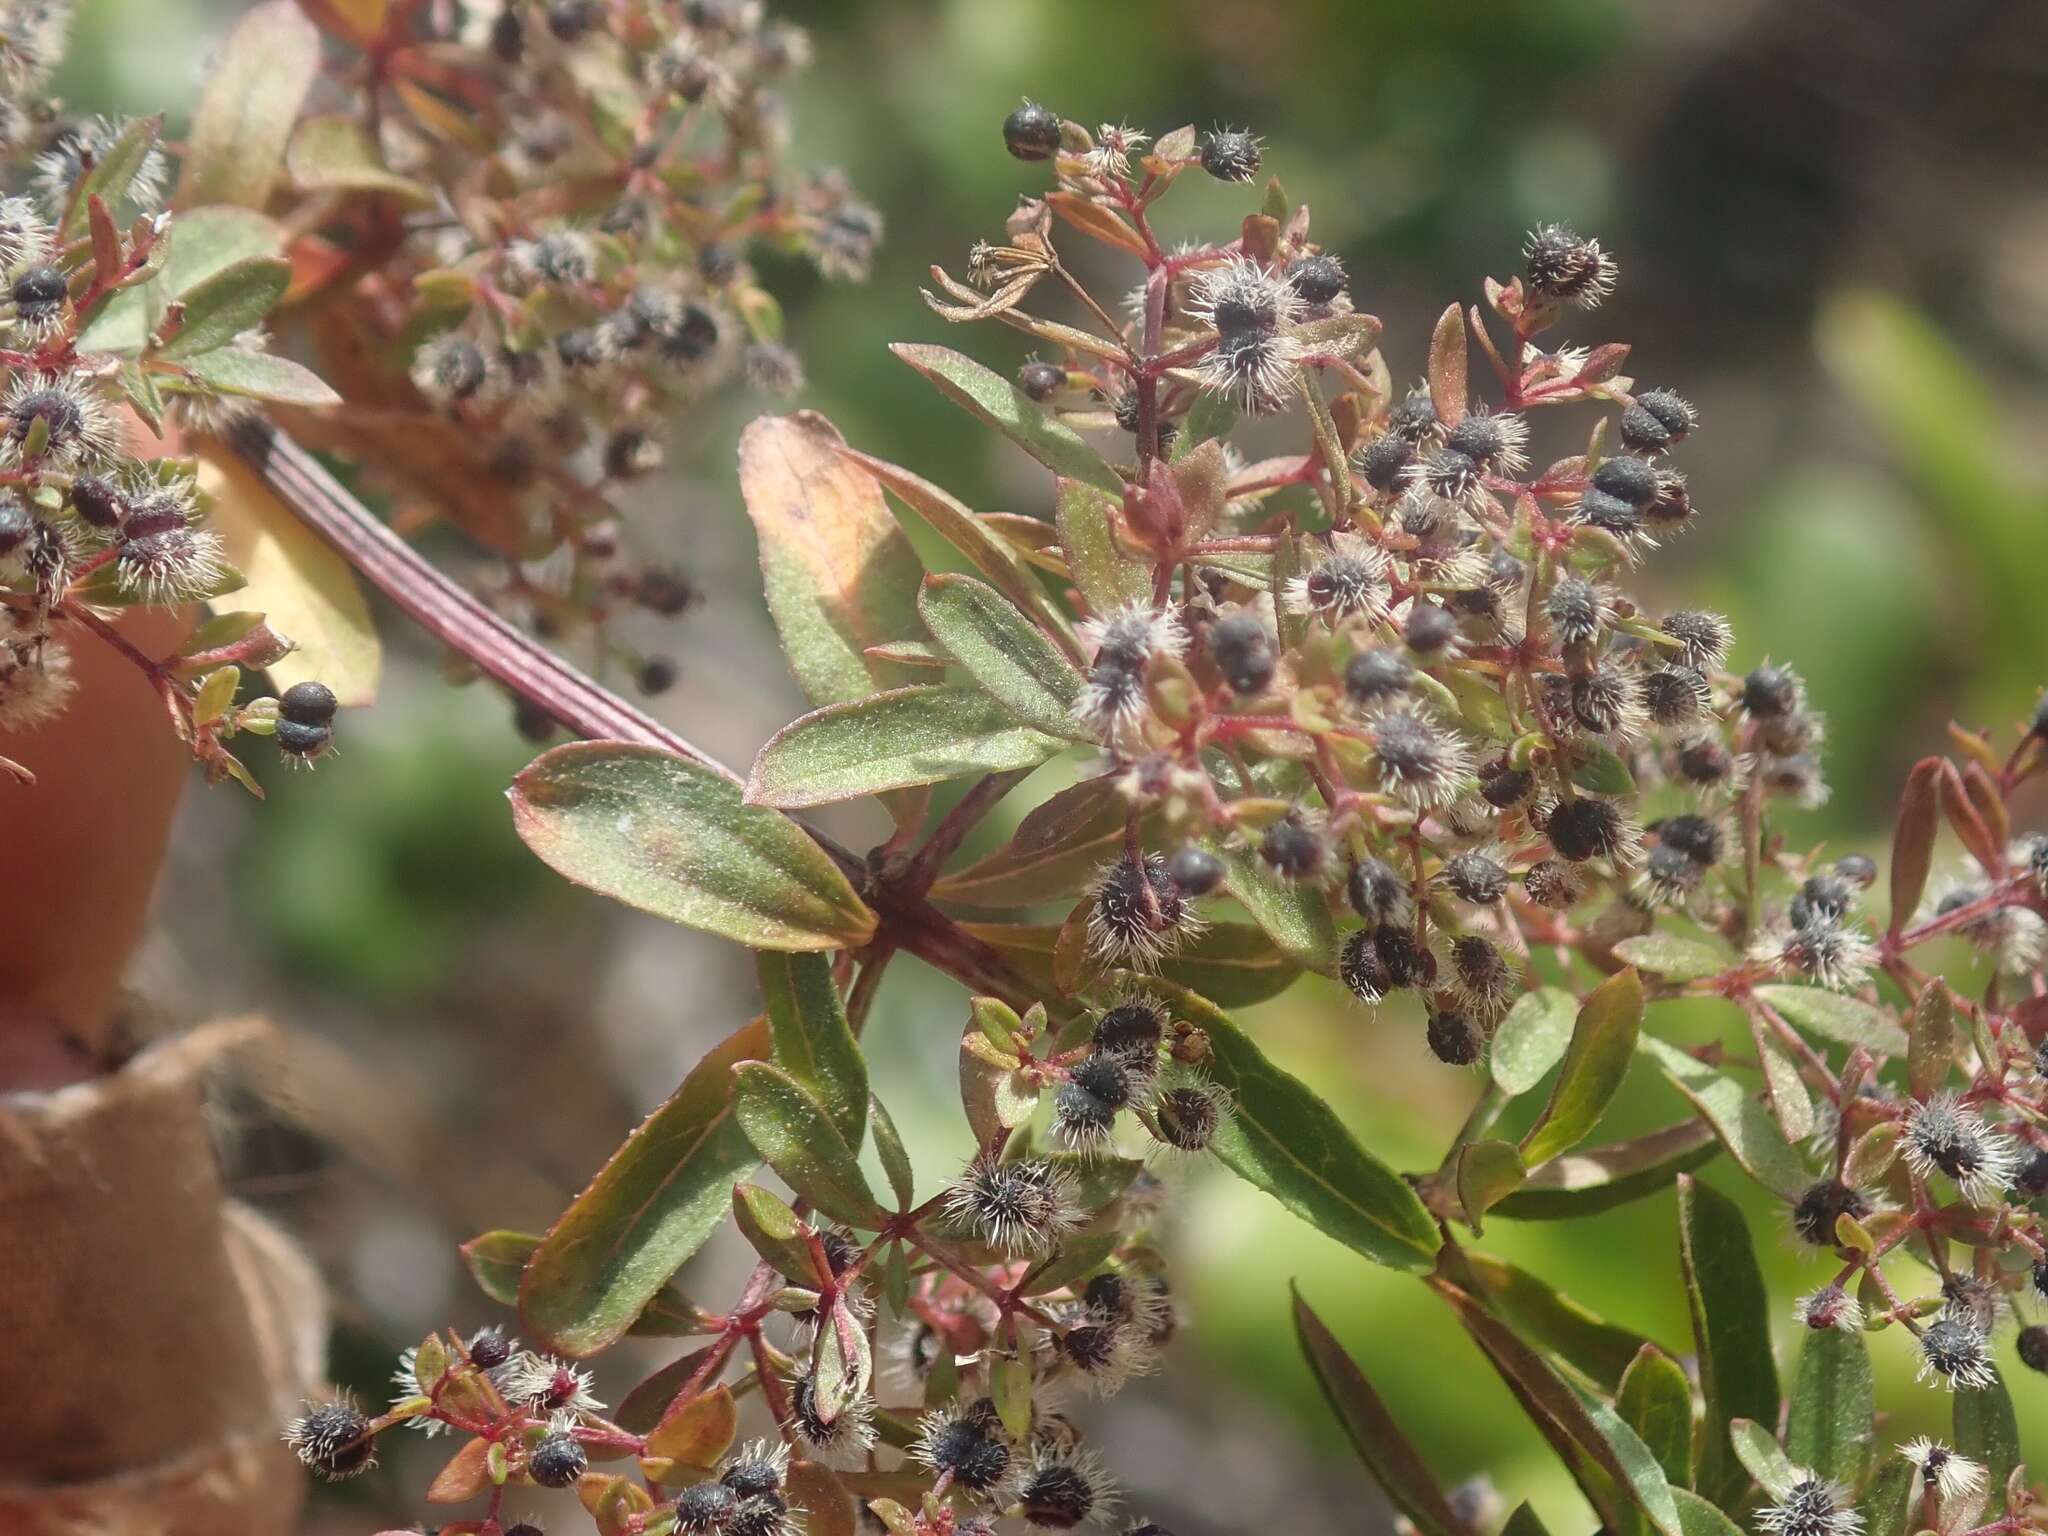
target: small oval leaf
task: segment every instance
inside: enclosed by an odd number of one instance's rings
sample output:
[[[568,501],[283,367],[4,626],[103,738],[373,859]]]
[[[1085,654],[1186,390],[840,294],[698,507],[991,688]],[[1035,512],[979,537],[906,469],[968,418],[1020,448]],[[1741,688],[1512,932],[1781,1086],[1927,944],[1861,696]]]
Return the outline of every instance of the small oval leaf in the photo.
[[[760,948],[800,950],[858,947],[872,936],[877,922],[837,866],[800,827],[776,811],[743,803],[741,786],[722,774],[659,749],[619,743],[572,743],[545,753],[518,776],[509,792],[516,831],[532,850],[565,877],[642,910]]]

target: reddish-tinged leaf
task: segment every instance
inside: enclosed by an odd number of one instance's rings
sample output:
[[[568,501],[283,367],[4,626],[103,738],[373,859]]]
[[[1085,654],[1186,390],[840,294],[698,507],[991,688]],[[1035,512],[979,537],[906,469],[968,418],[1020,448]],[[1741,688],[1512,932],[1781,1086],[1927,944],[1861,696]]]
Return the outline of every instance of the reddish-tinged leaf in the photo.
[[[481,1493],[489,1480],[486,1463],[490,1442],[479,1437],[467,1441],[439,1471],[428,1487],[425,1497],[429,1503],[450,1504],[465,1502]]]
[[[216,202],[260,209],[268,203],[294,122],[319,71],[321,39],[295,0],[267,0],[244,15],[215,55],[188,134],[176,202],[180,209]]]
[[[1428,374],[1430,393],[1438,418],[1446,428],[1453,427],[1463,420],[1468,408],[1467,345],[1464,316],[1460,306],[1454,303],[1443,312],[1434,330],[1429,353]]]
[[[1980,762],[1970,761],[1962,768],[1962,784],[1970,802],[1981,818],[1996,846],[2002,849],[2011,839],[2010,817],[2002,793],[1992,775]]]
[[[671,1404],[654,1431],[647,1436],[645,1454],[699,1468],[709,1468],[716,1463],[730,1445],[737,1429],[737,1408],[729,1388],[718,1385],[691,1398]]]
[[[1045,200],[1060,217],[1093,238],[1142,258],[1147,254],[1144,241],[1134,229],[1114,213],[1075,193],[1058,191],[1048,194]]]
[[[1950,825],[1978,863],[1988,873],[1996,873],[2004,867],[2004,843],[1984,821],[1953,764],[1944,760],[1938,782],[1938,795],[1942,810]]]
[[[1368,1379],[1297,1291],[1293,1295],[1293,1313],[1297,1338],[1333,1414],[1338,1418],[1374,1481],[1423,1536],[1467,1536],[1468,1526],[1458,1517],[1413,1444],[1401,1430]]]
[[[1893,935],[1899,934],[1918,906],[1932,865],[1933,846],[1938,825],[1939,806],[1936,785],[1946,765],[1943,759],[1931,757],[1921,760],[1910,773],[1902,791],[1893,840],[1890,876],[1891,915],[1889,929]]]
[[[791,667],[813,705],[851,701],[912,679],[904,668],[875,662],[864,654],[868,646],[923,636],[915,605],[923,569],[872,475],[844,454],[844,440],[824,417],[810,412],[760,417],[740,437],[740,485],[758,536],[767,600]]]
[[[800,827],[775,810],[742,804],[742,787],[722,773],[654,748],[621,743],[572,743],[545,753],[518,776],[509,792],[516,832],[546,863],[571,880],[655,915],[763,949],[808,950],[858,947],[872,934],[876,921],[837,866]]]
[[[521,1320],[534,1342],[571,1356],[587,1356],[617,1341],[667,1280],[726,1219],[731,1184],[757,1159],[732,1115],[732,1068],[768,1055],[770,1038],[766,1018],[749,1022],[700,1060],[673,1096],[638,1127],[548,1232],[527,1266],[520,1293]]]

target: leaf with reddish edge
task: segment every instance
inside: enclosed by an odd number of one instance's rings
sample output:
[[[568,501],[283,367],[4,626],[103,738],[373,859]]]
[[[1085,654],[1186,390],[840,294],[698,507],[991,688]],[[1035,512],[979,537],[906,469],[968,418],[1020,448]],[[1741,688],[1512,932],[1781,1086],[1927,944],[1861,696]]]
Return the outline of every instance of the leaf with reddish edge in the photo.
[[[774,809],[744,804],[742,786],[723,773],[655,748],[622,743],[578,742],[547,751],[518,775],[508,793],[517,834],[543,861],[571,880],[649,913],[763,949],[809,950],[859,947],[872,935],[877,922],[840,870],[803,829]]]
[[[549,1230],[527,1265],[518,1297],[522,1324],[535,1343],[576,1358],[592,1354],[617,1341],[660,1288],[726,1219],[732,1184],[758,1161],[732,1113],[734,1066],[766,1057],[771,1043],[766,1019],[749,1022],[701,1058],[675,1093],[639,1126]]]
[[[836,1471],[820,1462],[797,1460],[791,1463],[787,1475],[787,1485],[793,1506],[804,1511],[806,1536],[854,1536],[857,1526],[852,1496]]]
[[[1046,202],[1061,218],[1098,241],[1143,259],[1147,254],[1145,244],[1138,232],[1111,211],[1082,196],[1071,192],[1055,191],[1047,195]]]
[[[1100,618],[1128,605],[1150,606],[1154,576],[1149,566],[1122,553],[1115,530],[1123,508],[1119,497],[1083,480],[1062,478],[1056,485],[1055,521],[1067,569],[1092,614]]]
[[[469,1440],[443,1465],[426,1490],[425,1498],[429,1503],[448,1504],[465,1502],[481,1493],[489,1481],[486,1462],[491,1442],[478,1437]]]
[[[1689,1171],[1717,1155],[1722,1148],[1710,1124],[1695,1118],[1638,1138],[1568,1153],[1553,1159],[1493,1208],[1497,1215],[1515,1220],[1559,1220],[1594,1213],[1664,1190],[1677,1173]]]
[[[1990,826],[1986,824],[1953,764],[1943,759],[1937,785],[1940,804],[1945,817],[1978,864],[1989,874],[1996,874],[2004,869],[2004,845]]]
[[[792,1188],[828,1218],[871,1230],[886,1220],[852,1149],[838,1131],[823,1104],[793,1077],[764,1061],[740,1061],[734,1069],[733,1105],[735,1116],[755,1150]]]
[[[1562,1359],[1605,1392],[1615,1392],[1628,1366],[1651,1340],[1608,1322],[1529,1272],[1485,1253],[1461,1249],[1444,1266],[1444,1270],[1474,1294],[1483,1296],[1494,1312],[1519,1327],[1524,1337],[1532,1344]]]
[[[1939,806],[1936,784],[1946,764],[1942,758],[1928,757],[1916,764],[1909,774],[1901,794],[1892,846],[1890,877],[1891,914],[1888,932],[1896,938],[1919,905],[1932,865],[1933,846],[1938,826]]]
[[[1459,1518],[1413,1444],[1402,1431],[1365,1375],[1294,1287],[1293,1314],[1297,1338],[1331,1411],[1343,1426],[1366,1469],[1389,1499],[1423,1536],[1469,1536],[1469,1527]]]
[[[1016,550],[985,519],[939,487],[902,468],[846,447],[838,451],[863,467],[974,566],[989,581],[1029,613],[1038,624],[1071,645],[1071,623]]]
[[[866,657],[867,647],[923,635],[915,604],[923,567],[887,504],[877,479],[843,453],[844,440],[825,418],[813,412],[759,417],[743,431],[739,444],[740,483],[749,516],[756,528],[767,601],[792,671],[814,706],[845,702],[912,680],[909,670]]]
[[[1361,1144],[1333,1110],[1306,1084],[1275,1065],[1226,1015],[1200,996],[1161,980],[1145,984],[1173,1002],[1180,1015],[1206,1032],[1211,1048],[1210,1077],[1232,1095],[1234,1110],[1213,1145],[1224,1165],[1324,1232],[1376,1263],[1413,1272],[1429,1268],[1441,1244],[1436,1224],[1408,1182]]]
[[[716,1352],[721,1361],[731,1346],[722,1341],[705,1347],[667,1365],[632,1388],[621,1402],[613,1417],[615,1422],[630,1433],[645,1434],[659,1423],[664,1414]]]
[[[1467,345],[1464,314],[1459,304],[1453,303],[1441,315],[1434,329],[1429,353],[1428,376],[1430,394],[1438,419],[1446,428],[1455,427],[1465,418],[1468,408]]]
[[[1687,1175],[1678,1180],[1681,1261],[1691,1313],[1709,1434],[1702,1447],[1697,1487],[1720,1503],[1740,1491],[1743,1472],[1729,1463],[1726,1446],[1712,1428],[1739,1418],[1774,1424],[1780,1404],[1778,1378],[1770,1344],[1769,1300],[1742,1212],[1731,1200]]]
[[[504,1305],[516,1305],[520,1280],[527,1262],[542,1240],[539,1235],[499,1229],[484,1233],[460,1245],[460,1252],[473,1279],[487,1297]]]
[[[1636,1509],[1661,1536],[1681,1536],[1681,1527],[1669,1484],[1650,1450],[1606,1403],[1574,1387],[1513,1332],[1458,1286],[1437,1274],[1426,1282],[1450,1303],[1459,1319],[1554,1448],[1580,1476],[1582,1486],[1611,1530],[1623,1529]]]
[[[721,1384],[670,1405],[653,1431],[646,1436],[645,1454],[703,1470],[713,1467],[731,1444],[737,1429],[737,1408],[730,1390]]]
[[[976,685],[926,684],[895,689],[817,709],[784,727],[762,745],[745,791],[749,805],[802,809],[936,783],[966,775],[1034,768],[1072,744],[1018,723],[1009,710]]]
[[[849,1022],[829,959],[816,954],[779,954],[764,952],[756,956],[762,1000],[770,1021],[774,1062],[814,1094],[826,1109],[839,1133],[857,1153],[864,1139],[869,1098],[867,1066]]]
[[[891,346],[891,352],[929,379],[939,390],[981,420],[993,426],[1059,476],[1085,482],[1121,501],[1124,483],[1114,469],[1070,427],[1042,409],[1011,382],[976,361],[944,347],[900,342]]]

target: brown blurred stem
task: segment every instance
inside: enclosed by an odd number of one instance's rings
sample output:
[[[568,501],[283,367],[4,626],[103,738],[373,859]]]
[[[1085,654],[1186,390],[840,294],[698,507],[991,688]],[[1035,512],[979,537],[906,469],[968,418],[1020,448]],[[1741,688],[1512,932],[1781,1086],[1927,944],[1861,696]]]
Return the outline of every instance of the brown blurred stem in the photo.
[[[291,511],[414,622],[508,690],[536,706],[577,737],[649,746],[678,755],[738,783],[743,781],[731,769],[537,643],[423,559],[332,475],[311,453],[271,423],[253,418],[230,428],[226,440]],[[902,884],[881,878],[866,859],[815,828],[804,829],[859,887],[883,921],[873,946],[876,955],[899,946],[972,988],[1027,1007],[1036,992],[994,948],[971,936],[924,900],[924,888],[958,837],[931,859],[918,856]],[[1015,779],[1004,775],[999,789],[985,781],[969,798],[976,811],[951,823],[960,832]],[[946,839],[950,828],[943,825],[934,842]]]

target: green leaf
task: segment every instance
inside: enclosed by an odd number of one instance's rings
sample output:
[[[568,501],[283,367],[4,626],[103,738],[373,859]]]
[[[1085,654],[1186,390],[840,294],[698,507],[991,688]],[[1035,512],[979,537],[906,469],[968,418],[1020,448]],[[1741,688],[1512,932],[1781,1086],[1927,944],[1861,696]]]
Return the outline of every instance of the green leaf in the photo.
[[[1204,442],[1224,438],[1237,422],[1238,410],[1228,395],[1219,391],[1204,390],[1199,393],[1183,419],[1170,456],[1176,463],[1186,458]]]
[[[1729,1199],[1685,1174],[1678,1179],[1680,1248],[1708,1427],[1696,1487],[1723,1506],[1740,1488],[1740,1472],[1729,1465],[1715,1427],[1739,1418],[1775,1424],[1779,1406],[1778,1376],[1771,1352],[1768,1297],[1741,1210]]]
[[[1690,1386],[1682,1366],[1653,1344],[1645,1343],[1623,1373],[1616,1395],[1615,1411],[1635,1431],[1656,1458],[1674,1492],[1691,1484],[1693,1473],[1693,1419]]]
[[[77,236],[83,230],[91,197],[98,195],[110,211],[119,209],[136,174],[161,136],[163,114],[130,119],[72,190],[70,204],[58,232],[60,245]]]
[[[1672,1493],[1679,1514],[1683,1536],[1746,1536],[1746,1532],[1713,1504],[1688,1488],[1673,1486]]]
[[[936,641],[979,685],[1023,723],[1054,736],[1093,742],[1094,736],[1077,722],[1073,711],[1084,681],[1078,669],[1006,596],[986,584],[964,575],[927,576],[918,598],[919,611]]]
[[[283,295],[291,280],[291,263],[275,256],[252,256],[230,264],[187,289],[176,301],[183,308],[179,329],[153,355],[169,362],[196,356],[230,344],[244,332],[260,325]]]
[[[1571,1036],[1578,1001],[1571,993],[1555,987],[1540,987],[1519,997],[1496,1033],[1488,1059],[1494,1082],[1508,1095],[1518,1095],[1532,1089],[1563,1056]]]
[[[1634,968],[1625,968],[1596,987],[1580,1008],[1558,1078],[1545,1109],[1521,1141],[1524,1162],[1533,1168],[1577,1144],[1594,1128],[1623,1080],[1632,1056],[1645,1006],[1640,978]]]
[[[549,1230],[526,1266],[518,1297],[522,1323],[529,1336],[544,1347],[571,1356],[591,1355],[617,1341],[664,1284],[726,1219],[731,1185],[756,1159],[732,1114],[734,1063],[756,1059],[770,1048],[766,1021],[755,1019],[716,1046],[695,1065],[674,1094],[637,1127]]]
[[[994,426],[1031,455],[1064,479],[1082,481],[1121,500],[1124,483],[1113,468],[1073,430],[1043,410],[1010,381],[968,357],[939,346],[904,343],[892,345],[891,352],[929,379],[942,392],[981,420]]]
[[[1153,587],[1151,567],[1120,552],[1113,529],[1121,511],[1121,498],[1078,480],[1061,479],[1056,487],[1055,520],[1069,573],[1089,607],[1096,615],[1106,615],[1128,604],[1150,605]]]
[[[1122,852],[1130,804],[1118,787],[1118,775],[1105,774],[1057,792],[1025,815],[1010,842],[973,864],[937,881],[930,892],[936,901],[1000,908],[1031,905],[1077,894],[1101,868]]]
[[[1607,1393],[1615,1392],[1628,1366],[1651,1341],[1631,1331],[1606,1322],[1531,1273],[1489,1255],[1468,1251],[1462,1255],[1467,1275],[1495,1312],[1518,1326],[1529,1341],[1563,1359]]]
[[[857,1153],[864,1139],[869,1097],[867,1066],[850,1025],[829,959],[819,954],[762,952],[756,955],[760,988],[771,1029],[774,1064],[808,1090],[823,1106],[842,1139]]]
[[[248,208],[206,205],[177,213],[164,237],[168,247],[161,270],[148,282],[115,294],[79,340],[82,349],[127,354],[139,351],[160,319],[166,304],[232,264],[256,256],[276,256],[281,247],[281,232],[274,220]]]
[[[565,877],[642,910],[760,948],[800,950],[858,947],[874,934],[876,922],[839,869],[800,827],[775,811],[742,804],[742,788],[721,773],[654,748],[615,743],[571,743],[544,754],[517,776],[510,791],[515,829],[532,850]]]
[[[1480,1235],[1482,1219],[1487,1211],[1520,1186],[1527,1175],[1519,1153],[1511,1143],[1497,1140],[1476,1140],[1459,1149],[1456,1167],[1456,1190],[1465,1218],[1475,1235]]]
[[[539,1235],[500,1229],[484,1233],[460,1245],[465,1265],[479,1288],[490,1299],[504,1305],[516,1305],[521,1278],[526,1264],[543,1239]]]
[[[190,376],[220,393],[309,407],[339,404],[341,396],[310,370],[290,360],[267,353],[227,345],[188,359],[183,366]]]
[[[1644,1034],[1637,1047],[1651,1057],[1680,1092],[1699,1110],[1734,1159],[1751,1177],[1787,1201],[1796,1201],[1810,1182],[1806,1168],[1762,1106],[1742,1083],[1666,1042]]]
[[[776,1194],[749,1182],[734,1185],[732,1198],[735,1226],[760,1256],[796,1285],[813,1288],[822,1279],[804,1236],[804,1224],[793,1208]]]
[[[1863,1518],[1863,1536],[1904,1536],[1907,1529],[1905,1521],[1915,1468],[1902,1457],[1894,1456],[1886,1459],[1864,1494],[1858,1509]]]
[[[305,118],[291,139],[285,162],[293,180],[301,190],[309,192],[373,192],[387,194],[417,206],[432,203],[434,192],[420,183],[392,171],[384,164],[382,154],[362,124],[350,116],[325,115]]]
[[[1796,1468],[1767,1428],[1747,1417],[1737,1417],[1728,1423],[1728,1439],[1741,1470],[1731,1471],[1730,1493],[1722,1502],[1727,1505],[1742,1492],[1745,1482],[1744,1471],[1774,1500],[1781,1499],[1800,1479],[1800,1469]],[[1714,1422],[1710,1408],[1708,1423]]]
[[[1503,740],[1512,735],[1512,724],[1507,707],[1494,681],[1470,672],[1453,669],[1446,673],[1443,681],[1456,702],[1458,716],[1477,738]]]
[[[1500,1536],[1549,1536],[1548,1531],[1529,1503],[1523,1502],[1513,1510],[1501,1529]]]
[[[829,1218],[862,1228],[876,1229],[885,1219],[851,1148],[836,1129],[824,1106],[797,1081],[768,1063],[756,1060],[742,1063],[735,1069],[734,1114],[757,1153],[798,1193]]]
[[[1823,1477],[1853,1489],[1862,1486],[1873,1451],[1875,1402],[1872,1373],[1863,1334],[1830,1329],[1809,1331],[1789,1399],[1785,1451],[1794,1464],[1817,1471]]]
[[[1113,1228],[1106,1231],[1076,1233],[1066,1239],[1054,1257],[1034,1270],[1025,1294],[1035,1296],[1077,1284],[1100,1270],[1122,1242],[1121,1234]]]
[[[1012,1440],[1021,1443],[1029,1437],[1032,1418],[1032,1378],[1029,1358],[997,1353],[989,1366],[989,1389],[1000,1420]]]
[[[1041,628],[1070,640],[1073,629],[1065,614],[1014,547],[968,507],[937,486],[897,466],[845,447],[839,451],[866,469],[969,561],[980,573],[1034,619]]]
[[[630,1390],[620,1403],[613,1420],[628,1432],[645,1435],[658,1425],[666,1410],[703,1365],[710,1353],[710,1345],[668,1364]]]
[[[999,703],[977,687],[938,684],[905,687],[813,711],[779,730],[759,751],[746,790],[747,803],[790,809],[817,806],[977,773],[1035,768],[1069,744],[1016,723]]]
[[[1159,974],[1168,981],[1199,994],[1220,1007],[1247,1007],[1281,994],[1300,974],[1300,968],[1279,950],[1262,930],[1248,924],[1226,922],[1210,924],[1160,963]],[[1028,978],[1048,992],[1056,992],[1055,951],[1063,924],[961,923],[962,931],[998,949]]]
[[[757,534],[767,601],[791,669],[810,701],[818,706],[858,699],[911,680],[912,670],[866,657],[867,647],[921,636],[915,601],[923,568],[873,477],[843,453],[844,441],[825,418],[809,412],[757,418],[740,436],[740,487]]]
[[[1216,849],[1227,869],[1229,893],[1284,954],[1305,968],[1328,974],[1335,968],[1337,935],[1329,903],[1320,887],[1308,882],[1286,882],[1269,875],[1254,851],[1225,845]]]
[[[1992,1498],[2000,1496],[2014,1467],[2021,1461],[2020,1439],[2013,1407],[2001,1374],[1993,1367],[1993,1381],[1985,1388],[1955,1391],[1953,1405],[1953,1428],[1955,1449],[1988,1468],[1987,1486]]]
[[[1885,1010],[1849,996],[1813,987],[1773,984],[1756,987],[1753,994],[1794,1024],[1814,1034],[1849,1045],[1863,1045],[1875,1053],[1888,1056],[1906,1056],[1909,1048],[1906,1033]]]
[[[1590,793],[1619,796],[1632,794],[1637,786],[1627,766],[1613,749],[1601,743],[1586,741],[1574,745],[1574,764],[1571,776],[1574,785]]]
[[[892,1119],[878,1098],[870,1098],[869,1117],[873,1127],[877,1152],[900,1209],[907,1209],[912,1205],[914,1190],[912,1166],[906,1150]]]
[[[1653,933],[1629,938],[1617,943],[1612,950],[1616,956],[1641,970],[1653,973],[1675,982],[1684,982],[1722,974],[1735,962],[1711,945],[1666,934]]]
[[[1909,1033],[1909,1089],[1915,1100],[1923,1100],[1941,1086],[1954,1065],[1955,1038],[1953,997],[1945,983],[1938,978],[1923,988],[1911,1015]]]
[[[1610,1529],[1620,1529],[1635,1509],[1663,1536],[1680,1536],[1679,1518],[1668,1483],[1650,1450],[1607,1404],[1563,1378],[1515,1334],[1466,1293],[1440,1275],[1432,1275],[1427,1282],[1450,1302],[1459,1319],[1552,1445],[1577,1473],[1584,1462],[1600,1475],[1596,1478],[1581,1477],[1581,1485]]]
[[[214,202],[261,209],[268,203],[294,122],[319,70],[321,48],[318,30],[294,0],[269,0],[253,8],[234,28],[212,61],[187,140],[175,205],[183,209]]]
[[[1415,1447],[1397,1424],[1368,1379],[1295,1288],[1293,1292],[1293,1316],[1298,1341],[1330,1409],[1344,1429],[1369,1474],[1391,1502],[1423,1536],[1469,1536],[1469,1526],[1457,1516]]]
[[[1701,1120],[1691,1119],[1643,1137],[1562,1155],[1552,1159],[1495,1207],[1497,1214],[1517,1220],[1562,1220],[1595,1213],[1668,1189],[1677,1174],[1690,1171],[1717,1155],[1721,1147],[1711,1127]]]
[[[1223,1164],[1326,1234],[1376,1262],[1409,1272],[1429,1268],[1439,1246],[1435,1223],[1409,1184],[1361,1145],[1332,1110],[1302,1082],[1273,1065],[1230,1020],[1201,997],[1171,988],[1183,1016],[1206,1031],[1212,1051],[1209,1076],[1232,1095],[1234,1112],[1213,1145]]]

